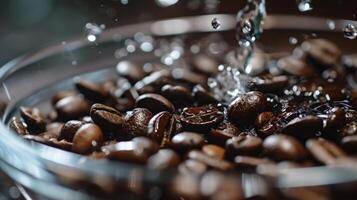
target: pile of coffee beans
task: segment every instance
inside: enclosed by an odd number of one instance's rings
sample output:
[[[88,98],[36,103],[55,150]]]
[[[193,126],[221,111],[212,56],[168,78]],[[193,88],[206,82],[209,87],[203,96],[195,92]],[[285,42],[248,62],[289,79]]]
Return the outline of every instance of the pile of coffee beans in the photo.
[[[230,102],[222,102],[211,93],[207,85],[207,79],[217,73],[217,65],[223,61],[204,54],[198,54],[187,57],[190,66],[173,68],[153,64],[149,69],[128,61],[121,61],[116,67],[118,78],[95,83],[89,80],[76,79],[74,89],[60,92],[51,98],[52,110],[45,114],[36,108],[24,107],[20,109],[20,117],[13,117],[9,123],[10,128],[29,141],[36,142],[87,156],[94,159],[104,159],[139,164],[155,170],[177,169],[179,175],[170,186],[169,190],[174,198],[193,199],[235,199],[254,198],[241,188],[242,184],[228,175],[223,175],[216,172],[240,172],[244,171],[259,172],[266,167],[277,170],[284,168],[297,168],[326,165],[331,166],[340,165],[343,160],[352,161],[357,151],[357,55],[343,56],[340,49],[332,42],[322,39],[311,39],[303,42],[291,55],[270,61],[259,68],[249,84],[249,92]],[[257,196],[270,195],[257,192]]]

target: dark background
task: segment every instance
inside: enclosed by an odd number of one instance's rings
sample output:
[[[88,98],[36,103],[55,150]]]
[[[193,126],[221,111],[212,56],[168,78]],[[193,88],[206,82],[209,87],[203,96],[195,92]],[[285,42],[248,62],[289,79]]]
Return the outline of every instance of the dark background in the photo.
[[[104,24],[108,27],[137,22],[170,17],[201,14],[205,12],[205,2],[209,2],[209,0],[181,0],[174,6],[162,8],[156,5],[154,0],[128,0],[127,4],[123,5],[120,0],[0,0],[0,65],[1,65],[18,55],[20,55],[32,49],[63,41],[73,37],[83,35],[83,26],[88,22],[93,22],[99,24]],[[266,0],[268,13],[276,14],[281,13],[326,16],[330,18],[339,18],[356,20],[357,8],[357,0],[312,0],[314,9],[315,10],[302,13],[297,10],[296,0]],[[245,1],[241,0],[222,0],[217,12],[222,13],[236,13],[242,6]]]

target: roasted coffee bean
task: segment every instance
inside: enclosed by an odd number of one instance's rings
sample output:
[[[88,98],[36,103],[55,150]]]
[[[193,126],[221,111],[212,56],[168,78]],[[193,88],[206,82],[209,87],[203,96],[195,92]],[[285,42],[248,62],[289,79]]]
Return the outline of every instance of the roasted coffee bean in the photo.
[[[129,61],[121,61],[117,64],[116,69],[118,75],[127,78],[130,82],[134,83],[138,81],[139,81],[145,77],[145,73],[142,67],[136,64]]]
[[[216,60],[209,56],[204,54],[197,54],[199,55],[195,55],[192,59],[192,61],[191,63],[194,71],[196,71],[200,73],[203,73],[209,76],[215,75],[218,71],[218,67],[219,63]]]
[[[206,131],[222,122],[224,118],[223,112],[222,112],[217,108],[211,105],[206,105],[208,106],[194,107],[189,107],[185,108],[181,114],[180,118],[179,118],[182,124],[184,129],[190,131],[195,131],[202,132]]]
[[[172,180],[169,185],[169,196],[167,199],[179,200],[184,199],[197,200],[201,200],[202,196],[200,192],[200,185],[199,178],[196,176],[192,176],[189,174],[181,174],[173,177]]]
[[[185,87],[181,86],[164,85],[161,89],[161,93],[164,97],[168,99],[176,105],[174,106],[178,106],[187,105],[192,102],[193,98],[191,94],[191,91]]]
[[[352,121],[354,122],[351,122],[347,124],[342,128],[341,133],[342,136],[346,136],[357,135],[357,121]]]
[[[252,79],[250,85],[250,87],[254,90],[256,90],[265,93],[272,93],[279,94],[283,92],[285,88],[289,85],[289,80],[287,76],[282,76],[275,76],[269,77],[271,76],[261,77],[257,77]]]
[[[100,147],[104,140],[103,133],[101,129],[97,125],[93,124],[84,124],[78,129],[73,138],[73,146],[72,150],[77,153],[84,154],[90,153],[90,152],[100,148]]]
[[[187,83],[193,85],[200,84],[204,85],[206,84],[208,79],[207,76],[193,72],[186,68],[176,68],[172,70],[171,74],[174,79],[178,81]]]
[[[121,113],[115,109],[111,107],[101,104],[93,104],[91,108],[90,113],[92,120],[97,124],[104,130],[116,132],[121,132],[123,133],[125,125],[125,120]]]
[[[263,145],[264,154],[274,159],[275,160],[281,161],[285,160],[296,161],[300,161],[306,159],[307,155],[307,153],[305,149],[301,143],[299,141],[292,137],[287,135],[279,134],[277,135],[272,135],[268,137],[264,140]]]
[[[37,134],[41,132],[45,131],[46,127],[46,123],[44,118],[40,112],[37,108],[29,108],[21,107],[20,109],[20,113],[27,126],[27,128],[31,134]]]
[[[231,122],[239,124],[243,124],[249,122],[254,121],[258,113],[263,111],[265,110],[267,105],[267,101],[265,95],[262,93],[257,91],[253,91],[245,94],[236,98],[236,99],[232,101],[228,107],[227,113],[228,117]]]
[[[274,162],[270,160],[265,158],[261,158],[248,156],[237,156],[234,158],[234,162],[236,166],[236,168],[241,169],[254,169],[260,165],[267,164],[273,164]]]
[[[293,135],[293,136],[301,139],[305,139],[313,137],[320,131],[322,130],[323,126],[323,120],[320,118],[315,116],[307,115],[309,116],[302,117],[298,117],[289,122],[283,129],[282,132],[286,134]]]
[[[311,39],[303,42],[301,46],[303,50],[308,56],[308,57],[312,62],[317,64],[320,66],[331,66],[337,63],[341,56],[341,51],[336,45],[329,41],[322,39]]]
[[[65,91],[61,91],[52,96],[51,101],[52,105],[56,105],[57,102],[62,99],[66,97],[73,96],[77,95],[76,94],[74,91],[68,90],[63,90]]]
[[[342,137],[341,143],[342,147],[346,152],[351,153],[355,153],[353,154],[357,153],[357,135],[349,135],[351,136],[347,136],[343,138]]]
[[[75,85],[76,88],[80,93],[84,95],[84,97],[91,101],[96,102],[103,102],[108,96],[109,95],[107,91],[100,85],[89,81],[83,80],[76,80]]]
[[[20,119],[16,117],[14,117],[10,120],[9,124],[9,128],[10,128],[16,132],[17,133],[21,135],[25,135],[29,134],[29,131],[27,129],[27,125]]]
[[[175,111],[175,109],[172,103],[164,97],[160,95],[151,93],[150,93],[139,96],[136,101],[136,103],[137,107],[146,108],[150,110],[153,114],[156,114],[162,111],[167,111],[171,113]]]
[[[88,114],[90,109],[90,103],[81,96],[77,95],[78,96],[69,96],[62,99],[57,102],[55,106],[56,111],[58,115],[58,118],[62,120],[68,120],[77,119]]]
[[[134,140],[123,142],[118,142],[118,143],[105,146],[102,147],[102,151],[106,154],[109,159],[114,160],[127,162],[140,163],[142,164],[146,162],[149,157],[150,156],[155,153],[159,150],[159,146],[154,142],[147,138],[143,137],[137,137],[133,139]]]
[[[225,149],[219,146],[211,144],[207,144],[202,147],[202,152],[203,152],[209,156],[214,157],[220,159],[224,159],[225,151]]]
[[[152,169],[161,170],[172,168],[176,166],[180,163],[180,159],[179,155],[176,154],[175,151],[168,149],[161,149],[155,154],[150,157],[147,164],[148,168]]]
[[[59,139],[61,130],[64,124],[59,122],[55,122],[48,124],[46,127],[46,131],[42,133],[41,133],[38,135],[46,138],[49,139],[53,138],[58,140]]]
[[[206,165],[203,163],[195,160],[189,159],[187,159],[178,166],[178,169],[179,173],[187,175],[200,175],[206,172],[207,170],[207,165]]]
[[[134,87],[139,93],[140,94],[150,93],[157,92],[161,89],[162,86],[167,84],[171,84],[173,83],[171,75],[169,70],[165,69],[166,70],[162,70],[154,72],[144,78],[140,81],[137,82],[134,86]]]
[[[229,122],[222,122],[218,127],[214,128],[207,134],[209,142],[215,144],[222,146],[224,146],[227,140],[235,136],[238,136],[241,132],[238,128]]]
[[[208,155],[200,151],[196,150],[193,150],[188,153],[188,158],[191,159],[196,160],[205,164],[208,166],[218,170],[230,170],[234,168],[233,164],[227,161],[214,157]]]
[[[152,114],[148,109],[144,108],[137,108],[131,111],[126,114],[125,118],[127,125],[128,133],[134,136],[146,136],[149,122],[152,117]]]
[[[261,113],[257,116],[257,117],[255,121],[255,126],[260,128],[261,127],[262,127],[272,119],[274,115],[272,112],[263,112]]]
[[[353,109],[357,110],[357,90],[356,90],[352,92],[351,93],[351,104]]]
[[[72,142],[73,140],[73,138],[77,131],[83,124],[83,122],[82,121],[74,120],[69,120],[71,121],[67,121],[62,127],[60,133],[59,139],[63,139],[69,142]]]
[[[336,107],[329,111],[327,120],[324,128],[324,132],[329,132],[327,133],[333,132],[337,132],[338,129],[342,128],[345,124],[346,121],[345,112],[343,109]]]
[[[200,104],[204,105],[205,104],[216,104],[218,102],[216,98],[215,98],[213,94],[212,94],[205,88],[201,85],[197,85],[193,87],[193,91],[192,91],[195,101],[196,101]]]
[[[170,144],[172,148],[180,152],[185,152],[192,149],[200,149],[203,145],[205,142],[204,137],[197,133],[191,132],[183,132],[174,136],[171,141],[171,144]]]
[[[331,142],[321,138],[317,139],[311,139],[306,142],[306,147],[310,152],[315,159],[320,162],[327,165],[333,164],[336,160],[342,158],[346,157],[346,153],[340,148],[335,144]]]
[[[296,76],[300,76],[309,77],[313,75],[315,70],[314,70],[313,66],[310,65],[301,59],[296,56],[289,56],[280,59],[277,64],[278,67],[283,70],[287,73]]]
[[[262,148],[263,141],[258,137],[242,134],[241,135],[237,137],[233,137],[226,142],[226,157],[230,159],[234,159],[237,155],[244,155],[257,156],[261,152]]]
[[[156,141],[161,147],[166,146],[170,140],[172,134],[175,130],[176,123],[176,119],[168,112],[164,111],[157,114],[153,117],[150,120],[148,124],[148,131],[147,133],[148,137]]]

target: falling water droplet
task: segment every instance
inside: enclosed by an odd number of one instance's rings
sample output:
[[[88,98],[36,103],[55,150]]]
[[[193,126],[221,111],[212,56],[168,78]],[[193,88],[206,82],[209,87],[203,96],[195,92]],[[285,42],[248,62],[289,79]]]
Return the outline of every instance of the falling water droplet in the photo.
[[[217,30],[218,29],[221,27],[221,24],[219,20],[215,17],[215,18],[212,19],[211,24],[213,28]]]
[[[336,26],[335,21],[330,19],[329,18],[326,22],[328,26],[329,29],[331,30],[335,30]]]
[[[312,0],[297,0],[298,6],[299,11],[304,12],[309,11],[313,9],[312,2]]]
[[[94,23],[87,23],[84,28],[84,30],[86,37],[89,42],[95,42],[102,33],[105,28],[105,26],[104,24],[98,25]]]
[[[357,31],[356,27],[352,24],[347,24],[343,29],[344,37],[350,39],[355,39],[357,36]]]
[[[293,45],[296,45],[298,42],[297,38],[291,36],[290,38],[289,36],[289,43]]]

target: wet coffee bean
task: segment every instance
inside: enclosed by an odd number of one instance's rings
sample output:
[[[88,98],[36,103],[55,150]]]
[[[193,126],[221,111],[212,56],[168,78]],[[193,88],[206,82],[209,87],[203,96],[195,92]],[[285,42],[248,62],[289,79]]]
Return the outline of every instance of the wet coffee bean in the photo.
[[[91,108],[90,113],[92,120],[97,124],[104,130],[123,133],[124,132],[125,120],[121,113],[115,109],[111,107],[101,104],[93,104]]]
[[[69,142],[72,142],[73,140],[73,138],[77,131],[83,124],[83,122],[82,121],[74,120],[69,120],[71,121],[67,121],[62,127],[60,132],[59,139],[63,139]]]
[[[197,85],[193,87],[193,93],[192,91],[195,101],[196,101],[200,104],[204,105],[205,104],[216,104],[218,102],[214,95],[209,92],[208,89],[205,88],[201,85]]]
[[[125,117],[126,122],[128,131],[128,133],[132,135],[133,136],[146,136],[149,122],[152,117],[152,114],[148,109],[144,108],[137,108],[127,113]]]
[[[311,139],[306,142],[306,147],[310,152],[314,158],[318,161],[327,165],[333,164],[336,160],[342,158],[346,157],[346,153],[340,148],[335,144],[331,142],[321,138],[317,139]]]
[[[323,126],[323,120],[320,118],[315,116],[307,115],[309,116],[302,117],[298,117],[289,122],[283,129],[282,132],[286,134],[293,135],[293,136],[301,139],[305,139],[313,137],[320,131],[322,130]]]
[[[108,96],[109,95],[107,91],[100,85],[89,81],[83,80],[76,80],[75,85],[76,89],[86,98],[91,101],[96,102],[103,102]]]
[[[147,164],[148,168],[152,169],[161,170],[167,169],[175,167],[180,163],[180,159],[179,155],[177,155],[175,151],[168,149],[161,149],[155,154],[150,157]]]
[[[190,90],[182,86],[176,86],[168,85],[164,85],[161,89],[161,94],[166,98],[175,104],[175,106],[178,106],[187,105],[192,102],[193,98]]]
[[[136,64],[129,61],[121,61],[117,64],[116,69],[118,75],[127,78],[130,82],[134,83],[144,78],[145,74],[145,73],[142,67]]]
[[[238,136],[241,132],[237,127],[229,122],[222,122],[220,125],[208,132],[208,134],[207,134],[209,142],[215,144],[222,146],[224,146],[227,140],[235,136]]]
[[[186,152],[189,150],[196,149],[200,149],[203,145],[205,142],[204,137],[201,135],[197,133],[191,132],[183,132],[174,136],[171,141],[171,144],[170,144],[172,148],[180,152]]]
[[[341,143],[342,147],[346,152],[355,154],[356,152],[357,154],[357,135],[349,135],[351,136],[347,136],[343,138],[342,137]]]
[[[228,107],[227,114],[230,121],[234,123],[241,124],[247,123],[255,120],[256,117],[258,113],[263,111],[266,109],[267,101],[265,95],[262,93],[257,91],[253,91],[245,94],[236,98],[234,101],[232,101]]]
[[[16,117],[14,117],[10,120],[9,124],[9,128],[13,130],[17,133],[21,135],[25,135],[29,134],[29,131],[27,129],[27,125],[20,119]]]
[[[27,128],[31,134],[37,134],[41,132],[45,131],[46,127],[46,123],[44,118],[40,112],[37,108],[29,108],[21,107],[20,110],[21,117],[22,117],[27,126]]]
[[[93,124],[84,124],[78,129],[73,138],[73,146],[72,150],[77,153],[84,154],[90,153],[92,151],[99,149],[104,140],[104,138],[102,130],[97,125]]]
[[[258,167],[259,165],[268,164],[273,164],[274,162],[270,160],[265,158],[261,158],[248,156],[237,156],[234,158],[234,162],[236,166],[236,168],[241,169],[254,169]]]
[[[197,150],[193,150],[188,153],[188,158],[191,159],[196,160],[205,164],[208,166],[218,170],[230,170],[234,168],[233,164],[227,161],[214,157],[208,155],[202,152]]]
[[[306,159],[307,155],[307,153],[304,147],[299,141],[292,137],[287,135],[279,134],[277,135],[272,135],[268,137],[264,140],[263,145],[264,154],[274,159],[275,160],[282,161],[286,160],[295,161],[300,161]]]
[[[269,77],[271,76],[268,76],[264,77],[259,77],[253,78],[250,84],[251,89],[265,93],[272,93],[279,94],[283,92],[285,88],[289,85],[289,80],[287,76],[275,76]]]
[[[175,130],[176,123],[176,119],[168,112],[164,111],[157,114],[151,118],[148,124],[148,131],[147,133],[148,137],[154,140],[162,147],[167,145],[170,140],[172,134]]]
[[[90,103],[81,96],[77,95],[78,96],[69,96],[62,99],[57,102],[55,106],[56,111],[58,115],[58,118],[64,121],[68,120],[77,119],[88,114],[89,114],[90,107]]]
[[[313,67],[301,59],[296,57],[297,56],[289,56],[280,59],[277,64],[279,68],[283,70],[287,73],[296,76],[300,76],[309,77],[313,75],[315,71]]]
[[[194,107],[189,107],[185,108],[181,114],[180,118],[179,118],[182,124],[184,129],[190,131],[204,132],[217,125],[221,122],[223,121],[224,117],[223,112],[222,112],[217,108],[211,105],[206,105],[208,106]]]
[[[203,163],[195,160],[189,159],[187,159],[178,166],[178,169],[179,173],[187,175],[200,175],[206,172],[208,168],[206,167],[208,166]]]
[[[346,115],[344,110],[340,108],[336,107],[329,111],[328,115],[324,129],[324,132],[331,133],[331,132],[334,133],[345,125],[346,119],[345,115]]]
[[[76,94],[74,91],[68,90],[63,90],[65,91],[61,91],[52,96],[51,101],[52,105],[56,105],[57,102],[62,99],[66,97],[73,96],[77,95]]]
[[[195,55],[192,59],[192,64],[191,62],[194,71],[196,71],[200,73],[203,73],[209,76],[215,75],[218,71],[218,67],[219,63],[211,57],[207,55],[201,54],[197,54],[199,55]]]
[[[260,128],[261,127],[262,127],[272,119],[274,115],[272,112],[263,112],[261,113],[257,116],[257,117],[255,121],[255,126]]]
[[[225,151],[225,149],[219,146],[211,144],[207,144],[202,147],[202,153],[203,151],[206,155],[219,159],[224,159]]]
[[[261,153],[263,141],[258,137],[242,134],[241,135],[237,137],[233,137],[226,142],[226,157],[230,159],[234,159],[237,155],[245,155],[256,156],[260,154]]]
[[[303,50],[308,56],[308,57],[312,62],[317,64],[320,66],[331,66],[337,63],[341,56],[341,51],[336,45],[329,41],[322,39],[311,39],[303,42],[301,46]]]
[[[139,96],[136,101],[136,103],[137,107],[146,108],[150,110],[153,114],[156,114],[162,111],[167,111],[171,113],[175,111],[175,109],[173,105],[169,100],[162,96],[157,94],[150,93]]]

